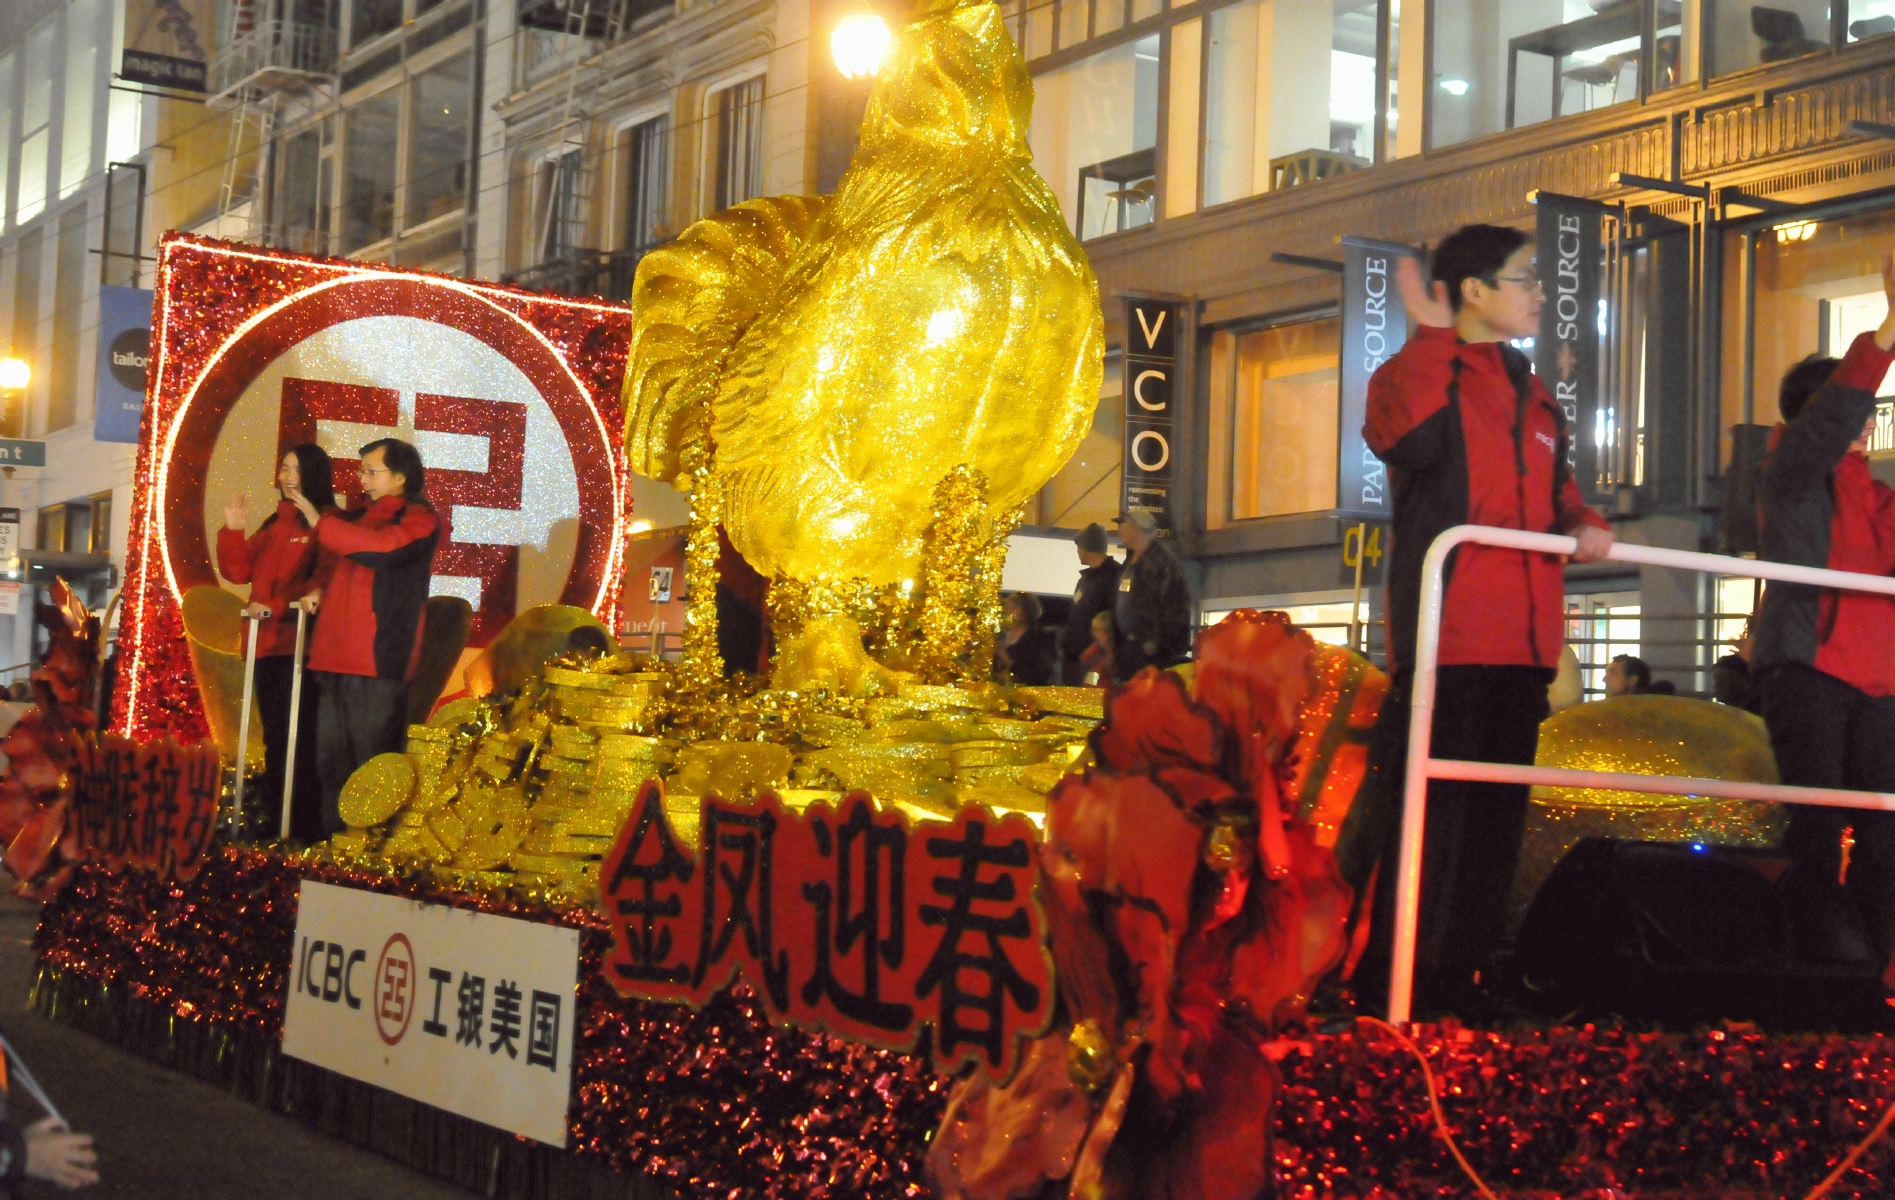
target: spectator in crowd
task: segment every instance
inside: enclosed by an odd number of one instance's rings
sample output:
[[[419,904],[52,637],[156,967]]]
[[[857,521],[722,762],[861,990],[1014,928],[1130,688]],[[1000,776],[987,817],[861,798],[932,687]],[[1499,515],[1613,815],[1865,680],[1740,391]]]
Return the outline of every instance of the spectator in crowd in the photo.
[[[1762,711],[1762,701],[1750,669],[1750,661],[1753,643],[1753,622],[1747,619],[1741,636],[1732,643],[1733,650],[1719,659],[1713,668],[1714,695],[1717,701],[1760,715]]]
[[[1388,643],[1393,678],[1370,744],[1368,778],[1342,832],[1337,857],[1359,896],[1373,892],[1369,939],[1355,978],[1358,1001],[1377,1006],[1388,989],[1403,786],[1424,557],[1437,535],[1461,523],[1573,535],[1577,562],[1603,558],[1613,540],[1605,518],[1584,504],[1567,465],[1568,436],[1563,412],[1512,340],[1537,335],[1543,298],[1528,234],[1511,228],[1475,224],[1448,236],[1432,255],[1432,286],[1424,288],[1416,260],[1398,259],[1397,282],[1409,316],[1420,326],[1402,349],[1377,369],[1370,381],[1364,438],[1389,469],[1393,506],[1392,554],[1388,568]],[[1564,571],[1557,556],[1468,544],[1457,551],[1444,598],[1431,750],[1436,757],[1531,765],[1564,637]],[[1505,1009],[1483,984],[1501,946],[1509,891],[1518,861],[1529,799],[1526,785],[1435,781],[1428,787],[1416,977],[1417,1011],[1480,1021]]]
[[[1017,592],[1005,596],[1002,601],[1007,624],[1003,630],[995,661],[996,678],[1027,686],[1044,686],[1053,682],[1055,638],[1041,624],[1043,609],[1038,597],[1030,593]]]
[[[1895,792],[1895,600],[1888,596],[1772,581],[1756,613],[1751,664],[1782,783],[1790,785]],[[1761,559],[1882,576],[1895,572],[1895,493],[1872,476],[1866,453],[1875,424],[1877,393],[1895,360],[1895,254],[1888,254],[1880,267],[1888,312],[1878,329],[1858,335],[1842,360],[1812,357],[1788,371],[1779,390],[1780,423],[1760,469]],[[1792,806],[1783,846],[1792,862],[1779,881],[1801,954],[1814,961],[1868,965],[1879,978],[1887,963],[1895,920],[1895,812],[1822,806]],[[1889,1016],[1878,995],[1866,998],[1881,1022]]]
[[[1094,614],[1091,625],[1091,642],[1081,657],[1079,682],[1086,686],[1108,687],[1116,678],[1114,663],[1114,647],[1116,639],[1110,610],[1103,610]]]
[[[425,468],[413,445],[387,437],[362,447],[359,474],[367,505],[344,513],[319,513],[306,494],[295,501],[323,548],[338,556],[327,586],[302,601],[312,609],[319,604],[325,617],[318,622],[309,664],[319,675],[318,747],[325,829],[332,833],[344,827],[337,807],[343,784],[360,765],[380,753],[402,751],[406,738],[409,684],[418,666],[424,613],[435,550],[450,539],[445,520],[425,498]]]
[[[1115,648],[1115,665],[1120,681],[1127,681],[1146,666],[1168,667],[1188,660],[1192,648],[1191,603],[1188,587],[1177,559],[1158,536],[1155,518],[1148,510],[1136,510],[1117,518],[1117,536],[1130,552],[1118,581],[1113,623],[1120,639]]]
[[[1077,554],[1082,566],[1071,609],[1058,641],[1062,684],[1080,685],[1088,669],[1082,661],[1092,647],[1096,615],[1112,610],[1122,566],[1109,552],[1106,531],[1097,522],[1086,526],[1075,539]]]
[[[1605,694],[1608,698],[1649,692],[1651,688],[1651,674],[1649,666],[1642,658],[1620,653],[1608,663],[1604,673]]]
[[[253,691],[255,708],[262,727],[266,755],[259,792],[267,806],[281,802],[286,776],[294,775],[290,836],[309,843],[324,837],[316,747],[316,688],[304,687],[299,706],[297,763],[287,761],[300,599],[320,589],[330,564],[320,553],[312,525],[296,503],[301,496],[318,515],[336,511],[331,459],[320,447],[307,443],[295,446],[284,455],[277,474],[280,501],[254,534],[246,536],[250,498],[236,496],[224,506],[225,526],[217,533],[217,569],[230,583],[251,585],[244,614],[252,619],[257,652]]]

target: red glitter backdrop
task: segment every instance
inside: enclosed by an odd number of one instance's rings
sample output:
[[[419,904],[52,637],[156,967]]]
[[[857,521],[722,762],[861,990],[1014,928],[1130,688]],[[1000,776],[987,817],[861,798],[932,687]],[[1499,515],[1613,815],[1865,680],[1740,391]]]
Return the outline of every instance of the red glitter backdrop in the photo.
[[[486,447],[482,470],[459,460],[429,466],[429,497],[450,511],[456,539],[437,552],[436,578],[451,577],[476,605],[471,645],[485,645],[513,614],[523,581],[544,591],[547,552],[523,572],[520,558],[535,547],[509,542],[506,521],[539,518],[546,489],[566,489],[570,561],[556,598],[611,619],[621,583],[631,493],[622,460],[620,390],[632,317],[626,305],[551,296],[380,265],[317,258],[172,233],[161,243],[149,384],[137,464],[120,641],[121,665],[111,727],[143,741],[169,734],[188,742],[207,733],[184,638],[179,600],[190,586],[217,583],[206,535],[207,488],[240,455],[248,478],[261,478],[290,444],[316,439],[320,422],[334,425],[337,493],[354,492],[353,462],[341,447],[409,428]],[[274,385],[261,438],[229,438],[226,424],[245,398]],[[442,376],[441,392],[360,382],[364,370]],[[489,362],[496,387],[530,402],[469,394],[469,358]],[[471,354],[444,355],[407,337],[439,331],[441,346],[469,346]],[[292,378],[278,360],[301,353],[304,363]],[[337,364],[338,340],[357,348]],[[565,565],[555,550],[550,570]]]

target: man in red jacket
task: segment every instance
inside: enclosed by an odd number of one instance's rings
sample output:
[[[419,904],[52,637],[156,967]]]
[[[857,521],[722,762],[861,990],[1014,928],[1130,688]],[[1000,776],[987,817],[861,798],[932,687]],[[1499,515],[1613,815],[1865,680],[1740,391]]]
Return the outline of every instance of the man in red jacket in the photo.
[[[1356,996],[1367,1005],[1380,1005],[1388,984],[1404,773],[1423,558],[1436,535],[1453,526],[1469,523],[1577,536],[1576,562],[1606,556],[1613,539],[1605,519],[1584,504],[1570,474],[1564,414],[1511,340],[1537,336],[1543,297],[1527,235],[1510,228],[1475,224],[1444,239],[1432,258],[1432,289],[1423,290],[1415,261],[1404,260],[1397,276],[1416,334],[1371,377],[1364,437],[1389,468],[1393,499],[1393,539],[1387,587],[1389,660],[1393,682],[1370,745],[1370,776],[1337,847],[1345,874],[1361,895],[1373,879],[1374,909],[1367,949],[1356,975]],[[1441,633],[1432,752],[1437,757],[1531,764],[1564,639],[1564,574],[1560,557],[1469,544],[1450,560]],[[1417,1009],[1479,1019],[1493,1009],[1480,977],[1498,951],[1527,811],[1528,787],[1439,781],[1429,786],[1416,989]]]
[[[323,817],[330,832],[344,827],[337,806],[342,787],[354,770],[376,754],[403,750],[408,722],[408,688],[419,661],[422,622],[435,549],[448,539],[444,520],[424,498],[425,471],[415,447],[397,439],[381,439],[361,448],[359,476],[368,504],[346,513],[318,514],[305,498],[297,498],[298,507],[315,530],[318,545],[337,556],[334,571],[319,598],[323,615],[316,627],[309,660],[320,687],[317,745],[323,786]]]
[[[1895,601],[1886,596],[1772,582],[1755,617],[1751,662],[1781,778],[1785,784],[1895,792]],[[1780,423],[1759,474],[1762,559],[1883,576],[1895,571],[1895,493],[1872,477],[1866,453],[1875,423],[1876,396],[1895,359],[1895,255],[1881,265],[1890,312],[1878,329],[1857,337],[1842,360],[1812,357],[1788,372],[1779,392]],[[1794,924],[1800,953],[1808,960],[1869,966],[1878,976],[1887,964],[1895,915],[1895,813],[1820,806],[1793,806],[1784,846],[1794,863],[1778,883]],[[1869,1014],[1888,1021],[1879,989],[1873,989]]]

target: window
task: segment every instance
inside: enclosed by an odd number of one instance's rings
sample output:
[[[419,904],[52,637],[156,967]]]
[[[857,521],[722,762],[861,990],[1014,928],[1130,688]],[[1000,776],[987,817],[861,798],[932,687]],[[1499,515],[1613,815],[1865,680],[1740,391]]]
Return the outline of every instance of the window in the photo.
[[[325,122],[285,139],[280,150],[278,184],[274,198],[278,238],[284,247],[306,253],[326,253],[328,207],[325,203]]]
[[[1614,657],[1621,655],[1641,656],[1641,598],[1638,590],[1566,596],[1567,640],[1580,664],[1584,698],[1591,700],[1605,698],[1604,670]]]
[[[39,510],[36,544],[37,549],[61,552],[67,549],[66,517],[68,508],[63,504],[44,507]]]
[[[131,161],[142,149],[142,134],[143,98],[135,92],[118,89],[110,91],[108,101],[105,158],[106,163]],[[112,3],[113,28],[110,63],[122,63],[124,43],[124,4]],[[4,194],[4,187],[0,185],[0,194]]]
[[[113,493],[108,491],[90,497],[90,523],[89,552],[109,556],[110,550],[113,503]]]
[[[36,227],[19,237],[15,255],[16,269],[13,311],[12,353],[36,362],[39,343],[40,295],[42,285],[43,227]],[[0,421],[0,429],[5,436],[24,437],[26,433],[26,412],[29,402],[29,394],[7,394],[4,419]]]
[[[393,87],[346,111],[342,249],[347,254],[387,238],[393,234],[401,89]]]
[[[472,111],[472,53],[457,56],[417,77],[411,85],[408,163],[409,167],[404,226],[411,228],[466,207]]]
[[[356,46],[399,27],[403,19],[403,0],[352,0],[350,45]]]
[[[18,51],[9,51],[0,57],[0,144],[11,144],[13,137],[12,123],[14,112],[13,102],[16,65],[18,61]],[[5,228],[10,182],[9,175],[10,155],[0,154],[0,229]]]
[[[21,62],[24,76],[22,106],[19,186],[16,221],[22,223],[33,220],[45,207],[51,137],[53,55],[57,23],[49,18],[27,38]]]
[[[1030,138],[1036,166],[1052,186],[1066,219],[1082,240],[1147,224],[1154,219],[1155,163],[1158,121],[1159,39],[1156,33],[1035,77],[1035,101]]]
[[[584,180],[583,150],[575,148],[544,164],[540,171],[539,204],[541,215],[537,240],[537,260],[543,262],[558,259],[579,250],[585,233],[582,188]]]
[[[1831,4],[1826,0],[1772,0],[1768,5],[1728,0],[1707,0],[1704,17],[1714,76],[1821,52],[1830,48]]]
[[[1682,82],[1688,62],[1680,0],[1435,0],[1432,145],[1444,146],[1511,128],[1633,100]],[[1641,77],[1648,51],[1640,28],[1651,5],[1657,5],[1650,57],[1653,79]]]
[[[670,236],[667,222],[670,136],[668,116],[659,116],[620,131],[619,155],[624,225],[619,243],[622,248],[637,251],[652,247]]]
[[[89,174],[93,145],[93,112],[96,95],[94,75],[98,57],[99,0],[73,0],[66,10],[66,54],[58,194],[61,199],[71,196]]]
[[[1337,0],[1332,4],[1296,5],[1277,0],[1247,0],[1210,14],[1204,118],[1203,202],[1212,205],[1366,166],[1374,158],[1376,49],[1378,12],[1377,0]]]
[[[1851,0],[1848,6],[1849,23],[1846,32],[1847,40],[1852,42],[1889,33],[1895,32],[1895,0]]]
[[[715,93],[714,108],[717,125],[717,150],[714,208],[719,211],[761,194],[763,181],[763,107],[765,78],[760,76]]]
[[[1261,605],[1246,601],[1242,607],[1258,607],[1266,605],[1271,610],[1284,612],[1299,630],[1309,632],[1315,641],[1337,646],[1349,646],[1352,632],[1359,635],[1365,632],[1370,623],[1368,597],[1366,593],[1358,604],[1348,599],[1313,603],[1289,603],[1273,598]],[[1235,607],[1206,608],[1200,615],[1200,624],[1205,627],[1218,624],[1231,614]],[[1230,605],[1232,601],[1224,600],[1222,605]]]
[[[80,346],[88,264],[87,247],[88,204],[82,201],[60,213],[58,222],[51,358],[51,385],[46,427],[48,433],[72,425],[77,419],[77,405],[81,379]]]
[[[1339,421],[1340,321],[1334,315],[1242,333],[1221,332],[1214,337],[1213,363],[1216,419],[1227,436],[1212,441],[1231,447],[1227,468],[1213,472],[1212,485],[1228,487],[1228,496],[1211,495],[1211,511],[1232,521],[1330,510],[1336,507]]]

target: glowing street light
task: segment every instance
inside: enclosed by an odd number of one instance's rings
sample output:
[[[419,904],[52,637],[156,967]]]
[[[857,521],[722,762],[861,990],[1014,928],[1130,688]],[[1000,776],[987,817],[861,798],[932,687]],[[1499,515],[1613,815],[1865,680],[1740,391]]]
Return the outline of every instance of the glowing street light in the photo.
[[[851,79],[875,75],[879,72],[892,41],[892,33],[881,16],[870,14],[859,14],[843,19],[832,32],[831,47],[836,65],[844,77]]]
[[[30,384],[31,372],[29,364],[23,359],[16,357],[0,358],[0,390],[16,391],[25,389]]]

